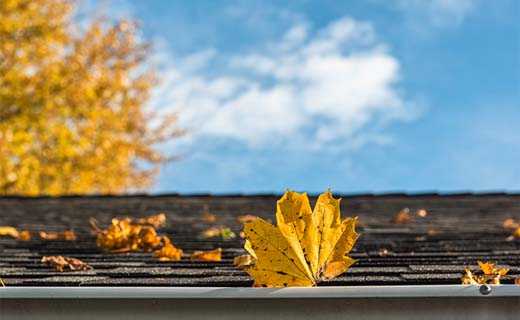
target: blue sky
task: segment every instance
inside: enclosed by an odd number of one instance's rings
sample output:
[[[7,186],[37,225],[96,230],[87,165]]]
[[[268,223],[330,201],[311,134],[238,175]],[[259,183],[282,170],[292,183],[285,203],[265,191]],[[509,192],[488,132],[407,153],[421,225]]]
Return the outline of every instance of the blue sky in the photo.
[[[157,1],[117,1],[108,5],[110,14],[118,16],[131,15],[143,22],[143,36],[155,44],[157,66],[164,80],[152,97],[151,106],[165,112],[178,112],[181,126],[191,131],[191,135],[161,147],[169,152],[182,155],[182,159],[165,166],[152,192],[197,192],[230,193],[282,192],[287,188],[318,193],[330,187],[335,192],[351,192],[494,190],[520,190],[520,1],[446,0],[289,1]]]

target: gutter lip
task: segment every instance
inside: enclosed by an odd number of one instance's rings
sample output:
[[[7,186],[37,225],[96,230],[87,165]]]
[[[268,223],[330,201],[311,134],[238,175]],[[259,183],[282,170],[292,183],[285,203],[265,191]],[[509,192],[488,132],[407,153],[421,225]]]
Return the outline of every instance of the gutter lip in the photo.
[[[0,288],[0,299],[146,299],[280,299],[303,298],[422,298],[449,297],[520,297],[520,285],[489,285],[491,292],[485,295],[480,290],[482,286],[478,285],[433,285],[383,286],[361,286],[309,287],[270,288],[230,287],[8,287]]]

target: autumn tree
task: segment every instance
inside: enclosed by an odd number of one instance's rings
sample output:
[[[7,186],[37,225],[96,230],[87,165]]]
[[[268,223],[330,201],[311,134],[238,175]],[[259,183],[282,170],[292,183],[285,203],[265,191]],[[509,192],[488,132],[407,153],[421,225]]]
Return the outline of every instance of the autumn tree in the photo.
[[[138,40],[138,24],[132,21],[113,21],[98,17],[79,22],[75,17],[77,2],[63,0],[1,0],[0,5],[0,194],[54,195],[61,194],[105,193],[128,192],[145,188],[152,182],[160,164],[169,158],[157,150],[156,145],[177,135],[174,115],[160,118],[147,110],[145,106],[156,80],[149,63],[150,49],[148,44]]]

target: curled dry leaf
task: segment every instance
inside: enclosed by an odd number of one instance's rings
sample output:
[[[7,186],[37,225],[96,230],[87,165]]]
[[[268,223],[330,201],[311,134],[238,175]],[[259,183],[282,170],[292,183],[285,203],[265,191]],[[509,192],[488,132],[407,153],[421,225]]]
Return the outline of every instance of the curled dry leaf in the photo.
[[[433,236],[437,235],[441,233],[441,231],[437,229],[429,229],[427,233],[429,236]]]
[[[164,235],[162,239],[163,243],[163,247],[161,249],[154,251],[154,255],[158,257],[162,261],[180,261],[183,253],[183,250],[175,247],[171,242],[169,238],[165,236]]]
[[[40,238],[44,240],[53,240],[62,239],[68,241],[75,241],[77,238],[73,230],[68,230],[61,233],[49,233],[42,231],[39,234]]]
[[[511,218],[507,218],[509,219],[504,220],[503,224],[502,224],[504,228],[516,228],[520,227],[520,224],[513,219]]]
[[[409,215],[410,210],[408,208],[404,208],[393,218],[394,223],[401,224],[407,223],[411,223],[415,220]]]
[[[516,239],[520,239],[520,227],[518,227],[514,230],[513,230],[510,236],[506,238],[506,241],[514,241]]]
[[[19,234],[18,230],[16,228],[8,226],[0,226],[0,236],[9,236],[14,238],[18,238]]]
[[[71,270],[92,270],[93,268],[89,265],[78,259],[70,257],[64,256],[44,256],[41,260],[42,263],[46,263],[57,270],[62,272],[65,267],[67,267]]]
[[[114,218],[111,225],[106,230],[102,230],[97,226],[97,222],[91,218],[90,223],[97,234],[96,244],[108,252],[116,253],[117,252],[122,252],[142,250],[148,251],[157,246],[161,243],[161,238],[157,235],[155,230],[152,226],[132,224],[130,217],[123,220],[116,219]]]
[[[356,260],[347,256],[359,236],[355,229],[357,218],[348,218],[341,220],[339,205],[341,201],[333,198],[329,190],[319,196],[313,212],[306,193],[301,194],[288,190],[277,203],[277,210],[276,215],[277,227],[260,218],[244,225],[244,231],[247,239],[244,248],[256,259],[256,263],[243,269],[254,278],[254,286],[280,287],[289,286],[315,286],[319,281],[331,279],[345,272]]]
[[[503,268],[502,269],[496,268],[494,263],[489,262],[485,262],[478,261],[480,272],[471,272],[470,268],[466,266],[465,273],[461,279],[462,284],[500,284],[500,277],[506,275],[509,269]]]
[[[222,248],[218,248],[210,251],[197,251],[193,252],[190,256],[190,260],[193,261],[220,261],[222,260],[221,256],[222,252]]]
[[[251,215],[244,215],[237,217],[237,221],[242,224],[252,222],[258,218],[257,216]]]
[[[27,241],[31,240],[31,235],[29,231],[27,230],[23,230],[23,231],[19,233],[19,235],[17,239],[23,241]]]
[[[209,213],[205,213],[201,218],[201,220],[208,223],[212,223],[212,224],[216,222],[216,215]]]
[[[31,239],[31,236],[29,231],[28,230],[24,230],[20,232],[15,228],[14,227],[6,226],[0,226],[0,236],[9,236],[13,238],[15,238],[22,241],[27,241]]]
[[[256,259],[251,255],[247,254],[245,255],[241,255],[233,258],[233,265],[234,265],[240,269],[244,269],[252,265],[256,262]]]
[[[131,218],[133,223],[138,225],[153,226],[154,228],[158,228],[160,226],[166,221],[166,217],[164,213],[161,213],[157,215],[154,215],[142,218],[137,218],[133,219]]]

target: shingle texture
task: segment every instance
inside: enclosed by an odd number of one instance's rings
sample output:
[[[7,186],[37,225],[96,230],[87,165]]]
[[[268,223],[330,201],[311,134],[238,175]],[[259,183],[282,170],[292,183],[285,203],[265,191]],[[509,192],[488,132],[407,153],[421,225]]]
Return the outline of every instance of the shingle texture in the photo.
[[[131,196],[40,198],[8,197],[0,199],[0,224],[31,230],[34,239],[26,242],[0,236],[0,277],[8,286],[251,286],[252,278],[232,265],[233,257],[244,253],[242,239],[223,240],[201,239],[198,235],[201,231],[214,226],[228,226],[238,235],[242,228],[236,217],[250,213],[273,221],[278,196],[182,196],[176,195],[148,196]],[[502,194],[415,195],[393,194],[376,196],[370,195],[344,196],[341,207],[342,216],[359,216],[358,230],[361,236],[351,254],[358,262],[342,275],[328,282],[319,283],[324,286],[353,285],[458,284],[465,266],[476,266],[478,260],[497,262],[501,266],[511,268],[502,283],[512,283],[520,274],[520,240],[505,241],[511,231],[503,228],[501,223],[507,218],[520,219],[520,195]],[[139,217],[160,213],[165,212],[168,222],[158,229],[159,233],[169,236],[174,244],[188,254],[196,250],[207,250],[219,247],[223,248],[223,262],[191,262],[186,259],[176,262],[161,262],[149,252],[137,252],[117,254],[106,254],[99,249],[90,235],[89,217],[95,217],[102,227],[108,225],[112,217],[134,216]],[[93,266],[94,270],[57,272],[39,261],[45,255],[64,255],[78,258]],[[78,241],[43,241],[36,236],[39,231],[61,232],[73,228],[78,237]],[[391,219],[404,207],[409,208],[412,215],[419,209],[425,209],[428,215],[408,224],[396,224]],[[209,211],[217,216],[217,222],[213,224],[203,221],[202,216]],[[439,234],[429,235],[434,228]]]

